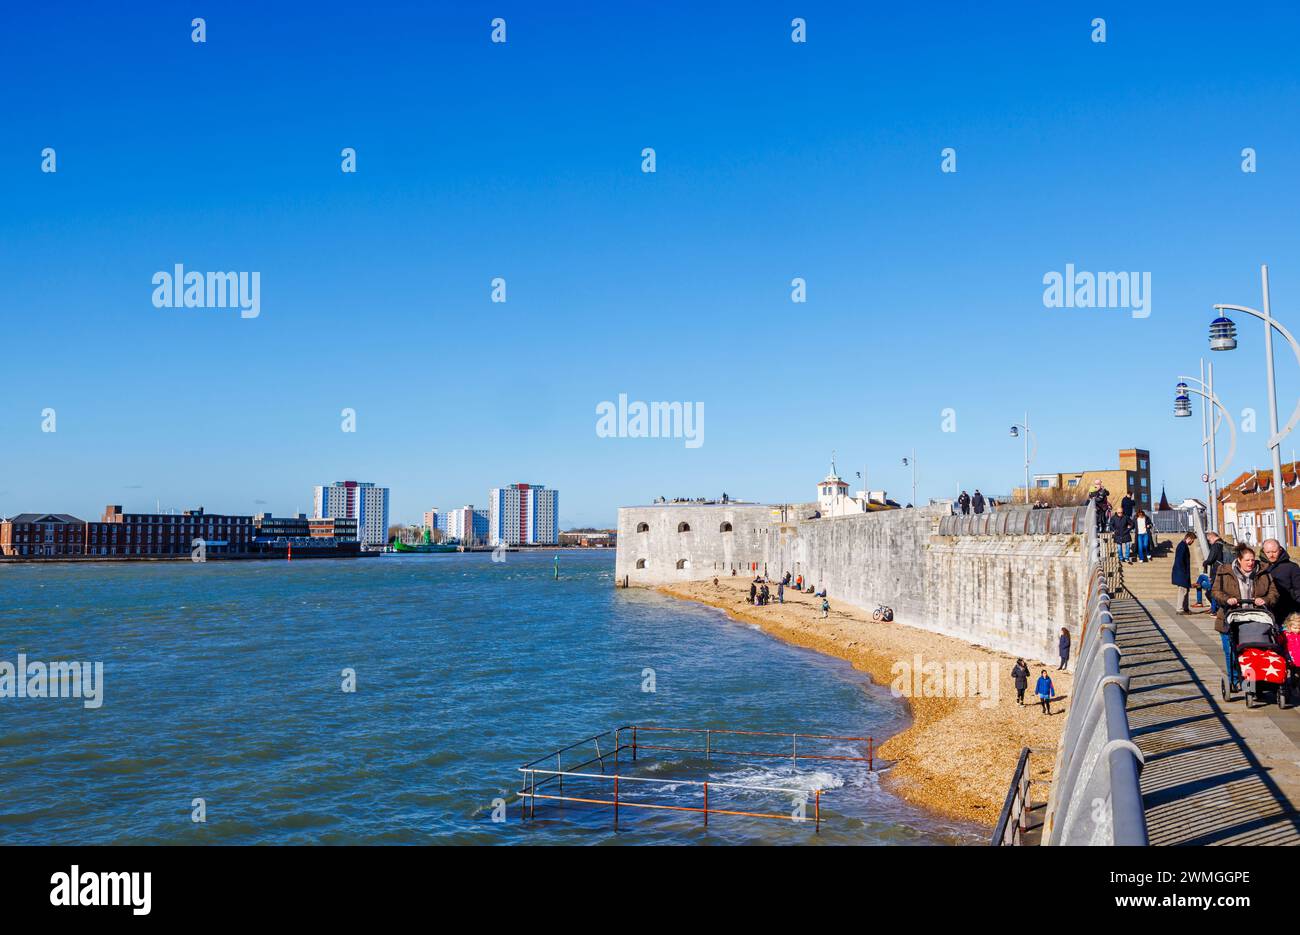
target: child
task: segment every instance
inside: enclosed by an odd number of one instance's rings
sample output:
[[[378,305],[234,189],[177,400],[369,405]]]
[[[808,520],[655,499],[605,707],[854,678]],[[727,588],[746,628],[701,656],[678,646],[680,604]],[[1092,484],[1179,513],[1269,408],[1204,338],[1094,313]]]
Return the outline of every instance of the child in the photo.
[[[821,614],[822,618],[827,618],[829,613],[830,606],[827,598],[823,598],[821,606]]]
[[[1045,715],[1051,715],[1050,702],[1055,693],[1053,684],[1045,668],[1041,672],[1040,676],[1036,683],[1036,693],[1039,699],[1042,710]]]
[[[1194,606],[1199,607],[1203,607],[1203,592],[1208,593],[1211,589],[1212,583],[1208,575],[1202,573],[1196,580],[1196,601]],[[1217,610],[1215,603],[1212,598],[1211,603],[1212,611]]]

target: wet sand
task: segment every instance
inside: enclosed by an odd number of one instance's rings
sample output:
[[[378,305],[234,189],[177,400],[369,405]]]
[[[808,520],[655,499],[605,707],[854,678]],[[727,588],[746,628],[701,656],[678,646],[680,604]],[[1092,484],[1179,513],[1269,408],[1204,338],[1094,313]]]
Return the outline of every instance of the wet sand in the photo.
[[[948,816],[995,826],[1022,747],[1038,750],[1030,759],[1032,778],[1049,780],[1072,686],[1072,673],[1055,671],[1055,659],[1047,667],[1061,702],[1052,702],[1052,716],[1043,715],[1033,693],[1042,660],[1027,659],[1032,671],[1024,707],[1018,705],[1010,673],[1016,658],[908,625],[904,619],[882,624],[871,620],[871,612],[832,599],[829,618],[821,619],[821,599],[786,589],[784,605],[775,603],[775,584],[770,584],[773,603],[760,607],[748,603],[749,579],[740,576],[663,586],[658,590],[671,596],[718,607],[784,641],[847,660],[882,686],[905,687],[914,723],[878,747],[876,755],[892,763],[881,777],[890,791],[915,804]],[[978,685],[972,679],[962,691],[960,681],[944,684],[931,664],[942,666],[946,672],[982,673]],[[919,653],[925,674],[912,673]],[[1034,798],[1045,796],[1040,786]]]

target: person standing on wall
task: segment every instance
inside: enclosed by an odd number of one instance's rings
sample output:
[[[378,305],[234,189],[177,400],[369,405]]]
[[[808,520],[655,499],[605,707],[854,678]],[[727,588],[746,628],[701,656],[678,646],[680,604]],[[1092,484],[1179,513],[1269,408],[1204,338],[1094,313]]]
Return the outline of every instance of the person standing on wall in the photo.
[[[1063,671],[1067,669],[1070,654],[1071,644],[1071,638],[1068,629],[1063,627],[1058,640],[1058,650],[1060,658],[1060,664],[1057,671]]]
[[[962,490],[958,498],[958,504],[960,508],[960,512],[964,515],[968,515],[970,513],[971,501],[970,495],[964,490]]]
[[[1171,572],[1171,583],[1179,590],[1180,614],[1190,614],[1189,603],[1189,593],[1192,585],[1191,578],[1191,564],[1190,545],[1196,538],[1194,533],[1188,532],[1179,543],[1175,551],[1174,560]]]
[[[983,513],[985,504],[985,499],[977,487],[971,499],[971,503],[974,513],[978,515]]]

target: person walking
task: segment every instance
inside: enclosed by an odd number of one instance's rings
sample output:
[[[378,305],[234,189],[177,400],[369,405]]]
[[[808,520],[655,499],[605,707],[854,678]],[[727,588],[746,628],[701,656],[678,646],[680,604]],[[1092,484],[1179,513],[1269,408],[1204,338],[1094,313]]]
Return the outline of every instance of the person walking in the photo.
[[[1207,532],[1206,537],[1209,546],[1207,555],[1202,565],[1203,571],[1210,576],[1212,582],[1217,572],[1218,566],[1226,563],[1224,552],[1224,543],[1217,532]]]
[[[1015,687],[1018,705],[1024,706],[1024,694],[1027,689],[1027,683],[1030,673],[1028,666],[1022,658],[1018,658],[1011,672]]]
[[[971,503],[974,513],[978,515],[983,513],[985,505],[985,499],[977,487],[971,499]]]
[[[751,582],[751,586],[749,590],[749,600],[751,604],[756,604],[757,586],[755,583]]]
[[[1143,509],[1139,509],[1129,521],[1133,523],[1136,535],[1137,559],[1143,563],[1148,561],[1151,553],[1153,526],[1152,522]]]
[[[1116,547],[1119,561],[1130,561],[1131,521],[1120,511],[1116,511],[1111,517],[1109,523],[1109,529]]]
[[[1230,632],[1226,620],[1227,612],[1238,607],[1250,606],[1271,608],[1277,604],[1278,590],[1271,576],[1260,568],[1254,549],[1244,543],[1237,546],[1234,560],[1231,565],[1220,565],[1214,579],[1212,594],[1219,606],[1216,616],[1215,629],[1220,635],[1226,666],[1234,691],[1240,687],[1241,674],[1232,649]]]
[[[783,581],[778,584],[777,594],[778,598],[778,603],[783,605],[784,601],[784,594],[785,582]]]
[[[1036,692],[1042,711],[1046,715],[1051,715],[1050,703],[1055,694],[1053,683],[1045,668],[1040,671],[1042,672],[1036,683]]]
[[[960,511],[963,515],[967,515],[970,513],[971,503],[971,496],[964,490],[962,490],[958,498],[958,503]]]
[[[828,600],[829,599],[823,598],[821,605],[821,615],[823,619],[827,618],[829,613],[830,607]]]
[[[1175,549],[1174,561],[1171,572],[1171,583],[1179,590],[1179,601],[1181,606],[1178,613],[1185,615],[1191,613],[1189,606],[1189,595],[1192,584],[1191,579],[1191,563],[1190,546],[1196,537],[1194,533],[1188,531]],[[1199,588],[1197,606],[1201,606]]]
[[[1121,501],[1121,510],[1126,517],[1132,518],[1134,515],[1134,508],[1135,504],[1131,492],[1126,492]]]
[[[1063,627],[1060,635],[1058,639],[1058,651],[1060,658],[1060,664],[1057,671],[1063,671],[1067,669],[1070,654],[1071,644],[1071,638],[1068,629]]]
[[[1262,569],[1273,581],[1278,590],[1278,598],[1274,609],[1277,620],[1287,632],[1300,632],[1300,567],[1291,558],[1279,541],[1275,539],[1268,539],[1261,545],[1264,561],[1260,563]]]

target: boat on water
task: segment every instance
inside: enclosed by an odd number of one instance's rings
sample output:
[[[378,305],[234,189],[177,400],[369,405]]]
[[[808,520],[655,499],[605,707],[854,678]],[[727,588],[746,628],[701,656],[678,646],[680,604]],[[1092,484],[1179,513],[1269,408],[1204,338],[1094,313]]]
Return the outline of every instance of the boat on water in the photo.
[[[459,548],[455,545],[442,543],[434,543],[431,538],[431,531],[425,528],[422,541],[411,544],[405,543],[395,537],[392,543],[393,552],[404,553],[428,554],[456,552]]]

